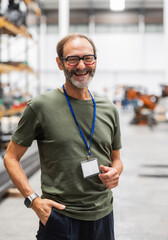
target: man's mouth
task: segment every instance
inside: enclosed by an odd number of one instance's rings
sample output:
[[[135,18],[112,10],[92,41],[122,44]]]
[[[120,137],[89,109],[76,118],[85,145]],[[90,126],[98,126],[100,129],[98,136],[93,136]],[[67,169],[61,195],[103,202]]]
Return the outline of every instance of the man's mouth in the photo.
[[[84,73],[73,73],[77,76],[84,76],[88,74],[88,72]]]
[[[90,70],[86,70],[84,71],[73,71],[72,74],[73,74],[80,77],[86,76],[89,72],[90,74]]]

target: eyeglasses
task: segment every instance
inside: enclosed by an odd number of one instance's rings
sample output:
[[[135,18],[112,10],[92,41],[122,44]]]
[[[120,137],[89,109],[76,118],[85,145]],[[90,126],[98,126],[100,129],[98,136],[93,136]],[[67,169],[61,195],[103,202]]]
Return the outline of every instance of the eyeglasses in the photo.
[[[87,65],[92,65],[94,64],[97,57],[94,55],[85,55],[82,57],[80,57],[76,55],[74,56],[68,56],[67,58],[61,57],[61,59],[65,60],[69,66],[77,66],[79,64],[80,60],[83,60],[84,64]]]

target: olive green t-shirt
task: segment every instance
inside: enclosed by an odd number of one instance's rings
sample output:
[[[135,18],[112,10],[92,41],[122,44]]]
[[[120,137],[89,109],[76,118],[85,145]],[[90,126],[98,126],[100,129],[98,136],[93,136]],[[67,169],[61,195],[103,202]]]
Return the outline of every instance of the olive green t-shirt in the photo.
[[[112,206],[113,200],[112,191],[104,186],[98,176],[89,177],[84,179],[82,173],[81,162],[87,160],[88,150],[82,138],[77,125],[67,103],[64,93],[57,89],[40,95],[29,102],[20,120],[17,128],[12,137],[13,141],[23,146],[27,147],[31,146],[33,140],[37,140],[40,158],[41,168],[41,177],[42,197],[51,199],[66,205],[66,209],[62,211],[54,208],[54,210],[72,218],[84,220],[97,220],[109,214],[112,210]],[[95,96],[96,108],[96,115],[95,128],[91,145],[91,157],[97,157],[99,165],[111,166],[111,155],[113,150],[119,150],[121,147],[120,130],[118,112],[114,104],[101,97]],[[69,98],[79,124],[89,146],[93,119],[93,104],[92,100],[80,100],[70,97]]]

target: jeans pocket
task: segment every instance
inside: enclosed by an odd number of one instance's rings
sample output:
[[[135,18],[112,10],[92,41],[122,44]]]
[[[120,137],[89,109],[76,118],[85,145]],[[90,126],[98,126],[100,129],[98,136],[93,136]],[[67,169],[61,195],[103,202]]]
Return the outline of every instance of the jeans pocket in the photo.
[[[45,225],[44,226],[43,224],[44,228],[48,226],[52,221],[53,215],[53,210],[51,210],[51,212]]]
[[[39,222],[39,228],[37,232],[36,238],[38,239],[36,240],[43,240],[45,238],[45,234],[46,230],[52,221],[53,215],[53,210],[52,210],[47,221],[45,225],[40,221]]]

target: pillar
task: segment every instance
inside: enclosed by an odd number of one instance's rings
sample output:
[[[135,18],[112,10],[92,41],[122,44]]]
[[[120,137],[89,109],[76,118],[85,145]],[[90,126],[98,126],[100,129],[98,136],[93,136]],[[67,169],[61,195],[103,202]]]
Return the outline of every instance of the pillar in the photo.
[[[58,11],[58,17],[59,33],[59,37],[61,38],[68,34],[69,32],[69,0],[59,0]]]
[[[164,0],[163,11],[164,12],[163,17],[164,34],[165,42],[165,82],[167,86],[168,84],[168,1],[166,0]]]

